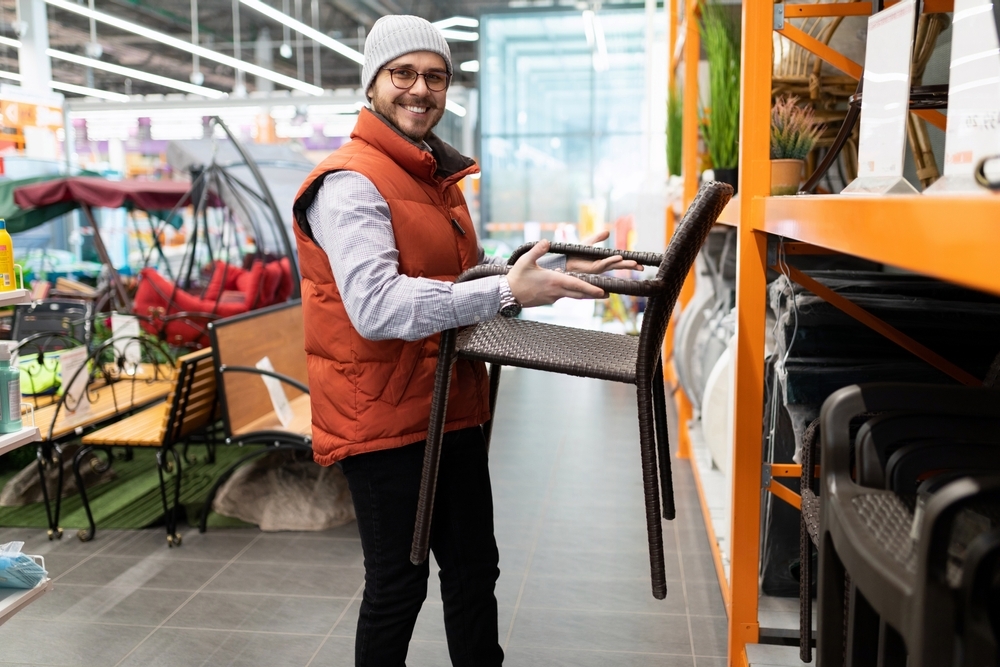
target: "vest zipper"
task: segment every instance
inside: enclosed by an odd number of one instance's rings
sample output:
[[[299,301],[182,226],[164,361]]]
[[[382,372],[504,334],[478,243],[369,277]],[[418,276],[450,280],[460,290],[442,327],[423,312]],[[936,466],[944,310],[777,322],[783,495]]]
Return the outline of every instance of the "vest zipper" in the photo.
[[[466,232],[455,218],[451,218],[451,223],[462,236],[466,236]]]

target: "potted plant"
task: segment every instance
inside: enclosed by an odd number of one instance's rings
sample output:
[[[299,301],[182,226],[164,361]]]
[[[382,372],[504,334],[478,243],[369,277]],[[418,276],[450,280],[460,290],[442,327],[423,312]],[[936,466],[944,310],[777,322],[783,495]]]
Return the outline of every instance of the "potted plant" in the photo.
[[[716,179],[737,186],[738,150],[740,104],[740,30],[726,6],[712,2],[702,2],[700,9],[700,33],[709,68],[709,106],[702,111],[702,130]]]
[[[668,175],[679,176],[682,172],[682,144],[683,110],[682,96],[675,83],[670,86],[667,103],[667,142],[666,146]]]
[[[796,194],[801,183],[804,159],[813,148],[822,129],[816,125],[812,108],[798,106],[798,98],[794,96],[784,96],[776,100],[771,113],[770,153],[771,163],[771,195],[775,196]]]

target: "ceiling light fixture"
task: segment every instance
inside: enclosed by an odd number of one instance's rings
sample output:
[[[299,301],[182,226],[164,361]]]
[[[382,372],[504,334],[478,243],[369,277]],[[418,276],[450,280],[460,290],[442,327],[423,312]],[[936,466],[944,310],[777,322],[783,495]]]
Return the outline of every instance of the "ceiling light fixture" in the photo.
[[[83,86],[55,81],[51,81],[50,85],[52,89],[117,102],[129,102],[129,97],[123,94],[100,90]],[[11,72],[0,71],[0,78],[8,79],[22,83],[23,78],[20,74],[16,74]]]
[[[277,84],[318,96],[323,94],[322,88],[273,71],[266,68],[231,57],[125,20],[74,3],[67,0],[44,0],[47,4],[112,26],[124,31],[139,35],[160,43],[201,57],[249,74],[273,81]]]
[[[468,32],[445,29],[439,31],[447,40],[458,41],[476,41],[480,38],[478,32]]]
[[[456,16],[431,23],[436,27],[442,30],[454,27],[479,28],[479,21],[474,18],[460,16]]]
[[[450,111],[461,118],[466,116],[467,112],[466,108],[459,104],[451,100],[446,100],[446,109]]]
[[[158,75],[152,74],[135,69],[48,48],[47,55],[51,58],[69,62],[94,69],[98,69],[134,79],[139,80],[214,99],[220,99],[229,96],[225,92]]]
[[[477,60],[471,60],[460,63],[459,70],[466,72],[480,72],[480,62]]]
[[[297,20],[278,10],[258,0],[239,0],[242,4],[298,32],[322,45],[359,64],[363,64],[364,58],[362,53]]]

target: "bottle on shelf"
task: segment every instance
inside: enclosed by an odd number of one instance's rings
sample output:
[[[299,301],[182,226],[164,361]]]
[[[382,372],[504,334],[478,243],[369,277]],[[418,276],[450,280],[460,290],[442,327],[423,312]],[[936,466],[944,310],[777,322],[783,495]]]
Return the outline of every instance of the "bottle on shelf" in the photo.
[[[11,353],[9,348],[6,344],[0,343],[0,433],[10,433],[18,431],[22,428],[21,405],[20,372],[16,364],[11,364]]]
[[[14,257],[14,250],[11,235],[7,232],[4,218],[0,218],[0,292],[9,291],[17,289],[15,274]]]

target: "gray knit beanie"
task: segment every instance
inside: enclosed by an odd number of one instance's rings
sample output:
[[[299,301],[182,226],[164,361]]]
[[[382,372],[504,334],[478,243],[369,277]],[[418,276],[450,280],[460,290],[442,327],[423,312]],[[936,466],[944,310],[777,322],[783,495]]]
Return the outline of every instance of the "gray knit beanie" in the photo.
[[[450,49],[442,33],[428,21],[420,17],[409,15],[389,15],[377,20],[366,39],[364,47],[364,62],[362,70],[362,88],[366,93],[380,70],[384,65],[405,54],[420,51],[427,51],[439,54],[445,61],[448,74],[452,76],[453,70]]]

